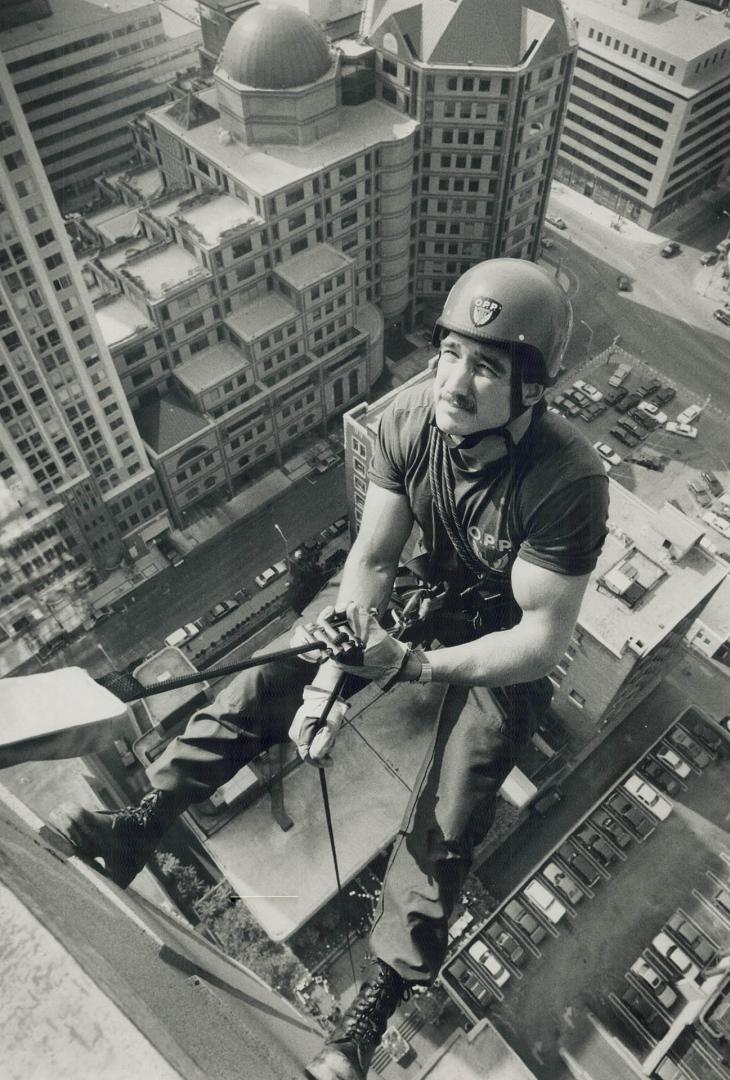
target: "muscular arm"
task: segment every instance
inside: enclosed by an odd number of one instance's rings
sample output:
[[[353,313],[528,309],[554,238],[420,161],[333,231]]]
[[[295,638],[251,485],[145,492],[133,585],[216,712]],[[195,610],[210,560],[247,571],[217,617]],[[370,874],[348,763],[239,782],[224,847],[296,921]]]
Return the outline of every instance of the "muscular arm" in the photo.
[[[432,668],[434,681],[467,686],[499,686],[531,681],[547,674],[563,656],[573,631],[589,576],[565,576],[537,566],[518,557],[513,565],[511,581],[514,596],[523,613],[520,623],[508,630],[493,632],[469,643],[428,652],[427,656]]]

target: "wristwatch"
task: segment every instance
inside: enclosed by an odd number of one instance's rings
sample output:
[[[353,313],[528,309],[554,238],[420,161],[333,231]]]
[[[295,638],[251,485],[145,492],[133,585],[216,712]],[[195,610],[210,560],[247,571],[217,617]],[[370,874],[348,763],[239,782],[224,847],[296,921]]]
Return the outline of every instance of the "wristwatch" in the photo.
[[[421,665],[421,669],[419,675],[414,681],[419,684],[426,684],[432,682],[432,668],[424,651],[420,649],[416,649],[412,652],[418,659]]]

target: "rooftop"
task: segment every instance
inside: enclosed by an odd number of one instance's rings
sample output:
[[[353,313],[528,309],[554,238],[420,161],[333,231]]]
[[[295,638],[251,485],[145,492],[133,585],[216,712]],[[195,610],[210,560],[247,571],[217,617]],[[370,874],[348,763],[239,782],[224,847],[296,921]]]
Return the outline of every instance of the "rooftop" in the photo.
[[[126,169],[120,171],[107,174],[105,180],[111,185],[122,183],[137,193],[141,200],[151,199],[160,194],[164,191],[164,183],[162,173],[155,167]]]
[[[630,638],[643,643],[643,651],[650,650],[709,593],[724,579],[728,570],[695,544],[685,554],[675,560],[664,545],[661,513],[652,509],[618,483],[610,480],[609,534],[582,603],[579,624],[618,657],[622,655]],[[605,588],[598,589],[598,580],[610,574],[617,588],[617,567],[629,582],[646,590],[633,608]],[[630,564],[626,574],[627,556]]]
[[[153,329],[153,325],[139,308],[124,296],[119,296],[95,308],[95,314],[105,342],[111,348],[139,332],[149,331]]]
[[[261,89],[286,89],[313,83],[332,67],[333,58],[326,35],[316,21],[298,7],[275,0],[266,4],[256,5],[243,12],[237,19],[228,34],[220,59],[220,65],[231,78],[240,84]]]
[[[133,414],[141,437],[156,454],[160,455],[208,428],[210,423],[197,413],[178,395],[172,390],[163,397],[142,407]]]
[[[381,102],[370,101],[353,108],[341,108],[342,122],[338,130],[310,145],[301,147],[276,144],[247,147],[233,141],[226,145],[219,140],[219,122],[215,121],[187,131],[184,137],[186,145],[226,172],[237,177],[259,195],[264,196],[304,180],[361,150],[369,149],[382,143],[403,139],[416,130],[417,121],[402,115]],[[169,104],[150,111],[155,121],[178,136],[181,129],[168,115]],[[201,93],[200,97],[216,105],[215,89]]]
[[[485,1019],[479,1022],[468,1032],[458,1029],[451,1033],[431,1059],[425,1063],[419,1075],[425,1080],[479,1080],[489,1075],[505,1080],[536,1080],[534,1074],[489,1021]]]
[[[277,276],[299,291],[322,279],[352,266],[352,260],[329,244],[318,244],[312,248],[298,253],[276,267]]]
[[[139,225],[139,220],[136,208],[121,204],[115,204],[104,208],[85,217],[84,223],[95,230],[111,245],[121,239],[134,237]]]
[[[124,264],[125,271],[136,280],[150,300],[161,300],[172,288],[196,278],[209,278],[210,272],[198,262],[195,256],[179,245],[171,243],[162,247],[156,247],[146,256]],[[107,257],[102,254],[102,262],[107,263]]]
[[[243,355],[240,349],[230,342],[224,341],[212,345],[198,353],[175,369],[175,377],[185,384],[193,393],[200,393],[251,367],[250,363]]]
[[[149,7],[149,0],[76,0],[63,0],[63,4],[51,3],[51,14],[34,22],[29,22],[9,30],[0,30],[0,39],[4,53],[8,53],[15,48],[57,36],[72,40],[77,37],[79,30],[97,32],[101,29],[98,25],[91,31],[92,24],[109,21],[112,16],[117,24],[116,16],[127,14],[140,8]],[[6,55],[6,59],[13,59]]]
[[[730,577],[726,577],[699,614],[698,619],[722,641],[730,640]]]
[[[165,647],[148,658],[133,671],[133,675],[142,685],[147,687],[172,679],[191,675],[197,670],[190,660],[177,647]],[[203,681],[143,698],[141,702],[153,724],[159,724],[191,705],[208,689],[208,683]]]
[[[266,332],[298,317],[299,313],[293,305],[277,293],[271,292],[264,296],[248,301],[244,306],[232,312],[225,320],[230,329],[246,341],[252,341]]]
[[[262,219],[255,214],[245,202],[229,194],[219,194],[189,207],[179,207],[174,216],[176,221],[186,223],[192,227],[205,245],[210,247],[217,246],[230,233],[236,232],[248,225],[263,225]]]

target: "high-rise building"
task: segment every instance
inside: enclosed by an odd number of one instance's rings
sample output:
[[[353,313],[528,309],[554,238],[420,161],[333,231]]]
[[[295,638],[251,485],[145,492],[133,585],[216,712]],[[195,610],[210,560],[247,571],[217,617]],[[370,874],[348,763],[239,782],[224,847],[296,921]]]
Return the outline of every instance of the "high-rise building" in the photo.
[[[95,177],[102,171],[125,164],[135,151],[127,123],[134,115],[171,97],[167,87],[175,72],[196,65],[200,28],[153,0],[37,0],[33,4],[14,5],[8,19],[5,4],[0,21],[0,45],[53,190],[64,212],[76,210],[89,201]]]
[[[0,478],[3,508],[3,541],[0,556],[0,624],[9,638],[28,629],[29,614],[48,591],[70,582],[80,569],[106,569],[140,553],[150,533],[168,524],[162,498],[97,321],[66,232],[5,63],[0,60],[0,228],[3,237],[0,252]]]
[[[569,0],[568,6],[578,30],[579,47],[555,176],[586,195],[648,228],[727,175],[730,164],[730,24],[724,15],[681,0]]]

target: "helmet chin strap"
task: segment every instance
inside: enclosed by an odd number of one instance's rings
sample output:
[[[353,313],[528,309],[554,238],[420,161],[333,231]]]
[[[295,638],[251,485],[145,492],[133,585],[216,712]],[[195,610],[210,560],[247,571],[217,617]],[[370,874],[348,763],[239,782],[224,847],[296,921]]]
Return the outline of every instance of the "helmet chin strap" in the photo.
[[[523,389],[521,373],[518,369],[518,365],[514,363],[511,378],[511,391],[510,416],[506,423],[496,427],[483,429],[464,436],[462,440],[452,445],[461,450],[473,450],[484,440],[495,437],[504,439],[505,449],[509,454],[514,445],[514,440],[510,427],[513,422],[523,415],[531,406],[524,404],[522,395]]]

